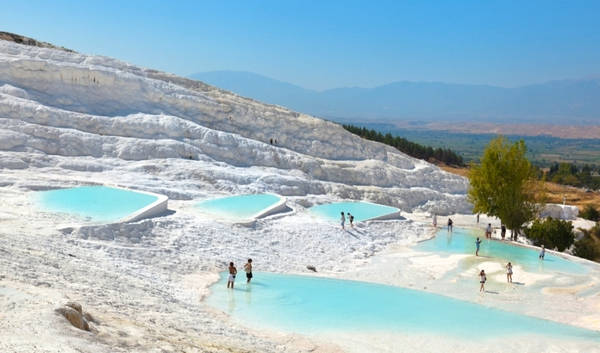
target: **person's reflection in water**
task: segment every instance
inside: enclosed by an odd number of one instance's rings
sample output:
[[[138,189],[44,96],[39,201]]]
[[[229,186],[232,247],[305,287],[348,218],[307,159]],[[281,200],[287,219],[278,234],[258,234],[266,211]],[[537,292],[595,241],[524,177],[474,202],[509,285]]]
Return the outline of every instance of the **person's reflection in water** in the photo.
[[[249,284],[246,285],[245,293],[245,297],[246,303],[247,305],[251,305],[252,299],[252,286]]]
[[[235,295],[236,291],[234,290],[230,290],[232,291],[227,291],[228,299],[228,311],[230,314],[234,311],[236,306],[235,299]]]
[[[447,243],[448,247],[450,244],[451,246],[452,240],[453,233],[449,232],[448,232],[446,237],[447,241]]]

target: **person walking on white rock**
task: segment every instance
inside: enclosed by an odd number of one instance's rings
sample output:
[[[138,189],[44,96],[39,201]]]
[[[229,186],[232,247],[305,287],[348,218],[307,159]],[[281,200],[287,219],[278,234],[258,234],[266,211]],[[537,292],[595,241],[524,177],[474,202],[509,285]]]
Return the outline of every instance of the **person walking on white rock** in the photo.
[[[227,288],[229,288],[233,289],[234,287],[235,278],[237,273],[237,270],[233,262],[230,262],[228,270],[229,270],[229,275],[228,279]]]
[[[487,279],[486,276],[485,271],[482,269],[479,274],[480,280],[480,292],[485,291],[485,290],[484,286]]]
[[[512,283],[512,277],[513,271],[511,262],[508,262],[507,266],[506,264],[507,274],[507,281],[508,283]]]
[[[345,215],[343,211],[341,213],[341,218],[340,220],[341,224],[341,228],[344,229],[345,229]]]
[[[350,227],[353,228],[353,226],[354,216],[352,215],[348,212],[347,214],[349,221]]]
[[[434,212],[433,217],[433,225],[436,229],[437,227],[437,216]]]

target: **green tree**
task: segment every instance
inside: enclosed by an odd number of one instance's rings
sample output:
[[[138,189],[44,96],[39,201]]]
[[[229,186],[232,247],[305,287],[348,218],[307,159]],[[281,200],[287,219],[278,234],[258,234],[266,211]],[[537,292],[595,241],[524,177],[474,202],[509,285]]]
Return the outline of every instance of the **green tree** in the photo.
[[[597,210],[593,205],[589,204],[588,204],[581,213],[580,215],[582,218],[598,222],[599,220],[600,222],[600,211]]]
[[[579,228],[585,234],[582,238],[574,243],[574,255],[585,258],[591,260],[596,261],[600,260],[600,222],[595,224],[596,225],[589,230]]]
[[[585,236],[581,239],[575,242],[574,246],[574,250],[573,252],[576,256],[588,259],[588,260],[597,261],[600,256],[600,252],[598,250],[598,246],[593,238]]]
[[[509,228],[519,234],[524,224],[534,219],[539,210],[540,205],[535,202],[540,200],[541,184],[535,177],[535,169],[525,156],[526,152],[526,147],[523,140],[511,144],[505,137],[499,136],[491,141],[486,148],[479,164],[472,163],[469,175],[470,186],[468,192],[468,199],[474,206],[473,211],[498,217]]]
[[[565,221],[549,217],[542,221],[536,219],[525,231],[526,236],[537,246],[543,245],[550,249],[557,248],[559,251],[563,251],[571,246],[574,240],[573,224],[569,221]]]

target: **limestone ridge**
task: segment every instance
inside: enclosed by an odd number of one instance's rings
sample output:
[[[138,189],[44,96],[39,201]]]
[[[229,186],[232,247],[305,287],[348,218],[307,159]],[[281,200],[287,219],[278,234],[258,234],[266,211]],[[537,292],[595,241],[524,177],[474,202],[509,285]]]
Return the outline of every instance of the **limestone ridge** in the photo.
[[[86,158],[141,161],[178,159],[194,167],[193,175],[180,174],[176,176],[198,184],[207,183],[213,188],[235,191],[268,191],[290,196],[329,194],[352,199],[366,199],[410,210],[435,210],[440,213],[470,210],[465,196],[467,185],[466,179],[445,172],[433,165],[410,157],[388,146],[362,139],[346,131],[339,125],[278,106],[265,104],[192,80],[153,70],[142,68],[107,57],[85,55],[52,47],[24,45],[0,39],[0,168],[26,168],[32,165],[66,166],[70,168],[102,170],[101,163],[80,162]],[[157,174],[166,173],[157,163],[151,163]],[[58,159],[69,156],[68,164]]]
[[[59,47],[49,43],[45,42],[41,42],[29,37],[24,36],[8,32],[0,31],[0,40],[11,41],[20,44],[38,47],[45,48],[49,48],[67,51],[68,52],[74,52],[73,50],[62,47]]]

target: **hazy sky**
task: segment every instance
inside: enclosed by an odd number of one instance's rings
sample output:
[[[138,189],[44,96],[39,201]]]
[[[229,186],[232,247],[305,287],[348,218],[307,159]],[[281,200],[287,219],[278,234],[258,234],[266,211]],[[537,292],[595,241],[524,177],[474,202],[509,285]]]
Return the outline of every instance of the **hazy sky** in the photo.
[[[488,1],[320,1],[262,0],[231,1],[221,0],[205,1],[27,1],[4,1],[0,6],[0,30],[18,33],[85,53],[106,55],[139,65],[185,75],[197,72],[219,70],[238,70],[254,72],[310,88],[320,89],[347,86],[369,87],[400,80],[490,84],[512,86],[565,78],[600,77],[600,1]]]

